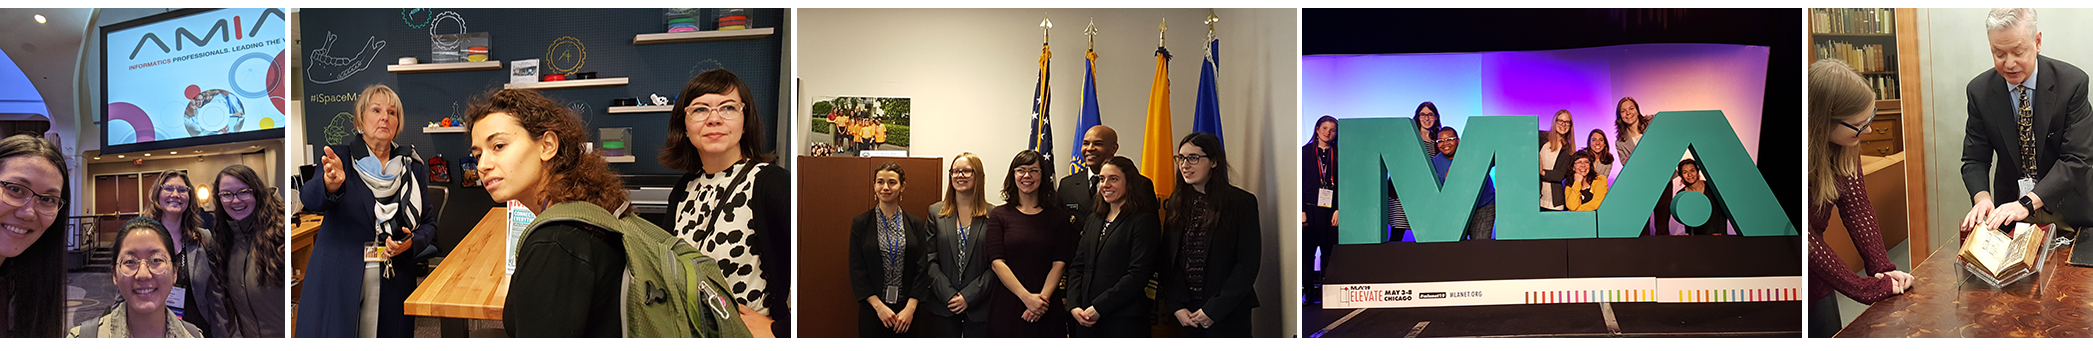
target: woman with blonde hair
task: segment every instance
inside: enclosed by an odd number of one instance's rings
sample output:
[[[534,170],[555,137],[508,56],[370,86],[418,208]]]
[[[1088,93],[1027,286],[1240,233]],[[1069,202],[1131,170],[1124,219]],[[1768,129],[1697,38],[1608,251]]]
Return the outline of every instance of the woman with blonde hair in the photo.
[[[1545,210],[1562,211],[1567,209],[1567,202],[1565,196],[1565,180],[1569,177],[1572,166],[1572,154],[1577,149],[1571,135],[1574,130],[1574,123],[1570,112],[1565,109],[1556,112],[1553,116],[1552,129],[1541,134],[1539,152],[1540,162],[1541,200],[1540,205]]]
[[[401,95],[386,85],[373,85],[363,90],[354,106],[355,138],[348,138],[349,144],[324,147],[319,171],[301,190],[304,209],[325,213],[315,240],[303,283],[296,337],[357,337],[360,331],[359,308],[364,301],[363,260],[366,243],[384,247],[382,255],[388,259],[378,288],[378,314],[374,334],[378,337],[413,337],[414,320],[404,314],[404,301],[417,286],[412,254],[431,245],[436,228],[434,209],[424,209],[429,168],[412,146],[393,142],[404,127]]]
[[[1871,304],[1904,292],[1915,281],[1911,275],[1898,270],[1884,252],[1884,244],[1860,169],[1858,143],[1869,129],[1874,115],[1874,94],[1852,68],[1837,60],[1821,60],[1809,66],[1807,129],[1808,133],[1810,234],[1809,239],[1810,261],[1811,337],[1829,337],[1837,332],[1842,324],[1832,292],[1836,291],[1862,303]],[[1824,236],[1834,207],[1865,264],[1865,275],[1850,271],[1841,259],[1826,243]]]
[[[924,327],[934,337],[987,337],[988,299],[1001,290],[981,249],[986,239],[987,217],[992,206],[986,200],[981,180],[986,179],[982,161],[975,154],[964,152],[953,158],[949,171],[948,184],[943,201],[930,207],[934,227],[927,268],[931,295],[924,299],[933,305],[929,310],[933,316]]]

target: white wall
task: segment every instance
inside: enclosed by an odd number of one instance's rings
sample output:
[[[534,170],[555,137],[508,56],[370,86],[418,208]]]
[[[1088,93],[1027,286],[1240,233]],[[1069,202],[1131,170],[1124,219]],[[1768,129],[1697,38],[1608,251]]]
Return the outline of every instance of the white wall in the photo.
[[[800,91],[795,130],[807,130],[808,107],[816,97],[847,95],[912,97],[912,156],[950,157],[964,151],[981,155],[991,184],[999,183],[1011,156],[1027,146],[1033,85],[1036,79],[1041,16],[1052,17],[1052,116],[1056,157],[1064,164],[1079,141],[1075,123],[1081,106],[1086,40],[1082,30],[1090,19],[1096,22],[1097,86],[1102,122],[1120,132],[1121,155],[1139,160],[1159,23],[1168,17],[1173,140],[1190,133],[1206,30],[1207,9],[1005,9],[983,10],[919,9],[798,10]],[[1256,336],[1269,337],[1297,335],[1298,293],[1289,282],[1297,281],[1296,256],[1297,221],[1289,204],[1298,203],[1293,172],[1280,172],[1295,162],[1292,150],[1298,79],[1297,11],[1293,10],[1222,10],[1212,12],[1222,19],[1215,31],[1222,41],[1219,91],[1224,129],[1236,185],[1259,196],[1266,241],[1258,284],[1262,306],[1256,310]],[[801,150],[809,140],[800,140],[790,150]]]
[[[1923,166],[1932,182],[1928,189],[1933,199],[1928,205],[1933,249],[1956,243],[1960,221],[1973,205],[1960,176],[1962,148],[1967,120],[1966,86],[1973,79],[1993,67],[1984,22],[1989,9],[1921,9],[1917,12],[1925,105],[1926,150],[1929,164]],[[2042,55],[2085,68],[2093,68],[2093,21],[2093,9],[2037,9],[2038,29],[2043,35]]]

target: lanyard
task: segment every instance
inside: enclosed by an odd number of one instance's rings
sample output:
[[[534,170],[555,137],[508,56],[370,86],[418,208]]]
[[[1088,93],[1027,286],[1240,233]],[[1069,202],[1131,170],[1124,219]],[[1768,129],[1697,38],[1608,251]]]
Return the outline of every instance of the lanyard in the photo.
[[[1318,179],[1322,188],[1331,188],[1331,185],[1335,183],[1334,176],[1330,173],[1328,163],[1330,162],[1329,158],[1334,157],[1333,153],[1334,148],[1323,148],[1318,150],[1317,154],[1318,172]]]
[[[901,252],[903,243],[905,239],[905,233],[903,237],[890,240],[882,239],[881,243],[883,250],[883,255],[888,266],[893,267],[898,267],[901,261]],[[879,216],[880,222],[882,226],[899,232],[906,229],[901,227],[901,221],[900,217],[901,213],[897,211],[897,213],[891,217],[883,215]]]

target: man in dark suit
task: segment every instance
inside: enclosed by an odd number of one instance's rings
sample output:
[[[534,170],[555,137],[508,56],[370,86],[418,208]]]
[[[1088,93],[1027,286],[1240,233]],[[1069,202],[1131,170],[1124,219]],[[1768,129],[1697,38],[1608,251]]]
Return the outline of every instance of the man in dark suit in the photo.
[[[1085,132],[1082,142],[1082,167],[1059,181],[1056,187],[1058,200],[1068,212],[1074,215],[1071,221],[1078,228],[1082,227],[1084,219],[1091,213],[1092,197],[1095,193],[1097,170],[1107,161],[1114,157],[1119,149],[1118,137],[1115,130],[1105,125],[1096,125]]]
[[[2043,223],[2064,223],[2071,227],[2093,225],[2093,202],[2089,202],[2089,192],[2079,190],[2093,183],[2093,169],[2089,169],[2088,159],[2093,153],[2093,110],[2088,103],[2088,76],[2084,71],[2068,63],[2040,55],[2041,36],[2033,9],[1993,9],[1985,23],[1995,68],[1976,77],[1967,85],[1968,116],[1961,174],[1974,204],[1959,228],[1966,235],[1969,231],[2023,221]]]

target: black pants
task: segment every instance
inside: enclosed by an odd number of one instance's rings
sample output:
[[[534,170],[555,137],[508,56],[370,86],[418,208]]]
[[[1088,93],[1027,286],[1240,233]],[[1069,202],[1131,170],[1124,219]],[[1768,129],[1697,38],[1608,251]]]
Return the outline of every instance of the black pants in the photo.
[[[923,336],[937,338],[987,338],[987,323],[983,321],[968,321],[963,314],[952,316],[938,316],[930,314],[925,314],[913,324],[912,329],[921,329]]]
[[[1215,320],[1215,324],[1208,328],[1178,326],[1178,336],[1184,338],[1248,338],[1252,337],[1251,309],[1246,308],[1229,314],[1230,318],[1223,320]],[[1175,320],[1170,323],[1176,324]]]
[[[1070,320],[1070,333],[1072,337],[1081,338],[1146,338],[1151,337],[1151,331],[1146,316],[1101,316],[1098,322],[1088,328]]]
[[[927,323],[933,323],[929,317],[936,317],[919,311],[913,317],[908,333],[896,333],[882,324],[877,313],[872,307],[861,300],[859,304],[858,337],[863,338],[882,338],[909,337],[913,335]],[[903,304],[888,304],[888,308],[898,314],[907,305]]]
[[[1809,333],[1808,338],[1831,338],[1842,329],[1842,320],[1838,311],[1836,295],[1827,295],[1826,297],[1815,300],[1810,306]]]

